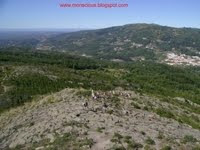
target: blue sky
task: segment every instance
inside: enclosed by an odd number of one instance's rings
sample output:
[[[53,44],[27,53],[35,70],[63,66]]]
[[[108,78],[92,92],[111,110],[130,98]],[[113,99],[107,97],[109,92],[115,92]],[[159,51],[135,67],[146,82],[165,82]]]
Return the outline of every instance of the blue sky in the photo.
[[[102,28],[112,26],[134,23],[153,23],[177,27],[195,27],[200,28],[200,0],[0,0],[0,28]],[[99,2],[104,3],[128,3],[130,7],[126,8],[115,8],[111,9],[95,8],[60,8],[58,3],[82,3],[95,3]]]

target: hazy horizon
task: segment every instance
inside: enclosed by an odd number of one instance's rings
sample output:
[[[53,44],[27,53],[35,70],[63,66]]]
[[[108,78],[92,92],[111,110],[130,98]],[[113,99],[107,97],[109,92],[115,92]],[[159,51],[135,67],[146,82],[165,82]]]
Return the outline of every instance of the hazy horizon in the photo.
[[[34,32],[34,31],[38,32],[42,31],[41,32],[45,31],[49,32],[47,31],[52,32],[58,32],[69,31],[73,31],[88,30],[93,30],[91,29],[76,28],[0,28],[0,32],[13,32],[11,31],[16,32],[23,32],[23,31],[27,32],[25,31],[30,32]]]
[[[153,24],[155,23],[133,23],[131,24],[117,25],[105,27],[99,28],[0,28],[0,32],[72,32],[86,30],[95,30],[107,28],[119,26],[129,25],[140,24]],[[200,27],[193,27],[187,26],[179,27],[164,25],[159,24],[155,24],[156,25],[165,26],[175,28],[193,28],[200,29]]]

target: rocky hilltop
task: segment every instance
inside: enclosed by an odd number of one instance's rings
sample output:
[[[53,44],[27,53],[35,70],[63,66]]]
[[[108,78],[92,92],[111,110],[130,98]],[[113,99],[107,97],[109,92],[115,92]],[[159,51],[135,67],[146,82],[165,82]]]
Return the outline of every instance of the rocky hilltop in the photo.
[[[182,149],[189,150],[198,149],[198,145],[200,141],[200,131],[189,126],[178,122],[171,118],[162,117],[153,111],[155,109],[161,109],[163,112],[167,110],[184,115],[185,110],[177,105],[176,106],[158,99],[130,91],[125,91],[121,89],[117,89],[112,91],[104,92],[99,91],[95,92],[91,95],[87,93],[93,93],[83,90],[65,89],[59,92],[41,97],[35,101],[7,112],[0,116],[0,149],[76,149],[90,149],[94,150],[115,149],[167,149]],[[200,106],[196,106],[199,110]]]

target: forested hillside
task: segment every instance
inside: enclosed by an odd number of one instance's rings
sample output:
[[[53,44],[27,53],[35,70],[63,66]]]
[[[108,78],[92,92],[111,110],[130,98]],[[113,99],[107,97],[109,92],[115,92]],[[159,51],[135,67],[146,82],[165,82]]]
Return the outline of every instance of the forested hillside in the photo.
[[[199,132],[200,128],[200,67],[178,67],[161,64],[149,61],[126,63],[118,63],[83,57],[58,52],[46,51],[34,51],[28,48],[21,48],[13,47],[7,49],[5,48],[0,50],[0,149],[35,149],[39,148],[48,149],[66,149],[66,147],[72,149],[135,149],[147,149],[159,147],[165,149],[178,149],[183,147],[190,150],[197,150],[199,147],[198,143],[200,138]],[[106,139],[106,143],[102,142]]]
[[[152,24],[132,24],[123,26],[114,27],[89,31],[83,31],[72,33],[58,35],[50,38],[43,44],[52,50],[60,51],[64,51],[74,53],[81,55],[85,55],[89,57],[94,57],[104,59],[110,59],[108,60],[117,59],[123,61],[147,60],[160,61],[167,57],[167,53],[172,52],[176,54],[184,54],[190,56],[200,56],[200,30],[192,28],[175,28],[163,26]]]
[[[112,90],[117,87],[121,87],[125,89],[134,90],[142,93],[146,93],[167,98],[182,97],[195,103],[200,104],[200,71],[198,67],[175,67],[162,64],[158,64],[151,62],[120,63],[115,63],[102,61],[76,56],[70,55],[63,53],[47,52],[17,51],[0,51],[1,77],[1,100],[1,104],[0,106],[2,109],[24,103],[27,100],[31,100],[33,95],[47,94],[45,93],[55,92],[68,87],[73,88],[79,88],[99,90]],[[6,86],[8,90],[3,90]]]

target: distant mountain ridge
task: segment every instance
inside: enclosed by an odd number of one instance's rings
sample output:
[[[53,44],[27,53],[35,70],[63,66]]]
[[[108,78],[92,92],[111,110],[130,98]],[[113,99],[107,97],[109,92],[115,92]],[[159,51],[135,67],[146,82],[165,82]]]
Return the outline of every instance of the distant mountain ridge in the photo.
[[[167,53],[173,53],[178,56],[180,55],[195,56],[200,57],[200,29],[192,28],[176,28],[164,26],[153,24],[131,24],[127,25],[107,28],[103,29],[94,30],[60,34],[50,38],[43,44],[48,50],[52,50],[69,52],[81,55],[90,57],[94,57],[102,59],[117,60],[125,61],[142,60],[150,60],[163,61],[164,58],[167,59]]]
[[[116,61],[118,62],[127,61],[131,62],[134,61],[152,61],[162,63],[166,63],[172,65],[185,65],[200,66],[200,29],[194,28],[177,28],[165,26],[161,26],[156,24],[127,24],[129,25],[111,27],[102,29],[90,30],[71,30],[68,32],[61,31],[31,31],[23,32],[19,31],[1,32],[0,30],[0,48],[7,47],[28,47],[33,50],[52,51],[59,51],[77,55],[85,57],[92,57],[96,59]]]
[[[47,29],[41,28],[37,28],[33,29],[29,28],[23,29],[12,29],[6,28],[8,29],[1,29],[0,27],[0,48],[10,47],[14,46],[21,47],[28,47],[35,48],[35,47],[46,39],[52,36],[54,36],[62,33],[77,32],[77,31],[86,30],[86,29],[77,28],[77,29],[74,28],[58,29],[45,28]]]

